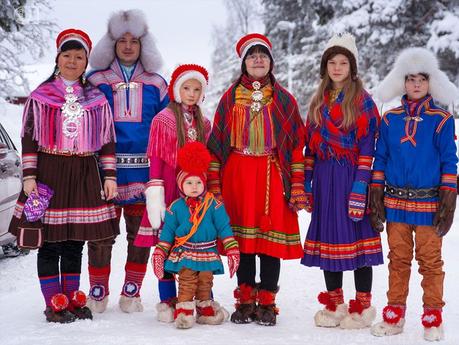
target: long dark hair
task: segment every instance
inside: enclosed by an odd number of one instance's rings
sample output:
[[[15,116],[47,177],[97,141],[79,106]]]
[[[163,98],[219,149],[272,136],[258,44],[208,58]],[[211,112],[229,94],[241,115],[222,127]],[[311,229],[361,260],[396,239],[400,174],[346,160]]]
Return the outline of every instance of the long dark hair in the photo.
[[[56,56],[54,69],[52,73],[45,81],[40,84],[42,85],[51,82],[55,79],[55,75],[58,69],[57,63],[59,55],[63,52],[70,50],[78,50],[83,49],[84,51],[84,47],[79,41],[73,40],[71,40],[66,42],[62,45],[61,50]],[[84,86],[86,86],[87,82],[86,81],[83,77],[85,73],[88,63],[88,57],[87,55],[85,70],[79,78],[80,83]]]
[[[184,121],[184,117],[181,104],[175,101],[171,101],[167,107],[172,110],[175,116],[176,122],[177,133],[177,137],[179,148],[183,146],[186,142],[185,128]],[[196,118],[197,141],[206,144],[205,140],[204,125],[204,119],[200,107],[196,105],[196,113],[195,120]]]

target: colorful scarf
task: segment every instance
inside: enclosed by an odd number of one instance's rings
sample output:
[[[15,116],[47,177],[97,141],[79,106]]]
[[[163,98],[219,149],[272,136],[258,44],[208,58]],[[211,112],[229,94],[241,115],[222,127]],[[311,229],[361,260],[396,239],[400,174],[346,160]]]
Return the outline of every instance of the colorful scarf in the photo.
[[[354,126],[347,130],[340,127],[343,120],[343,116],[341,104],[344,98],[344,91],[340,92],[336,100],[330,108],[329,105],[329,90],[324,93],[324,102],[321,108],[322,123],[319,127],[311,123],[309,118],[306,123],[307,139],[309,142],[309,147],[312,153],[316,154],[319,158],[324,159],[334,157],[338,159],[344,158],[355,164],[359,155],[358,141],[370,131],[375,132],[379,126],[380,118],[378,110],[370,95],[365,91],[357,98],[359,113],[360,113]]]
[[[285,195],[287,201],[290,197],[290,185],[292,154],[294,149],[304,145],[304,128],[295,98],[276,81],[272,75],[270,75],[270,80],[273,90],[273,98],[270,104],[272,121],[274,128],[274,134],[283,180]],[[214,122],[208,143],[209,150],[218,158],[222,165],[224,165],[231,151],[231,126],[233,113],[235,102],[236,89],[241,81],[239,81],[230,86],[222,97],[215,113]]]
[[[55,80],[41,84],[38,88],[33,91],[27,101],[24,109],[22,138],[26,132],[32,134],[33,139],[37,141],[39,147],[51,150],[78,152],[95,152],[100,150],[102,146],[115,140],[115,134],[112,114],[108,103],[103,93],[93,86],[83,87],[79,82],[72,84],[73,94],[77,97],[77,101],[83,109],[83,114],[79,120],[78,129],[78,134],[73,138],[66,137],[63,132],[65,116],[62,112],[62,106],[66,103],[65,96],[67,94],[65,82],[60,77]]]
[[[178,140],[177,135],[177,128],[175,115],[172,109],[166,107],[159,113],[153,119],[150,130],[147,152],[147,156],[150,157],[154,156],[159,158],[175,169],[177,165]],[[207,118],[203,117],[204,123],[204,136],[207,141],[208,136],[209,136],[211,124]]]

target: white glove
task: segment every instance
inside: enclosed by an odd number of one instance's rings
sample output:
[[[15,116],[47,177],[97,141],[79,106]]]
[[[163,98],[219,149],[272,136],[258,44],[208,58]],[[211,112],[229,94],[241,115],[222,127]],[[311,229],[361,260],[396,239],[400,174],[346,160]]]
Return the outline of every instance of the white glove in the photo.
[[[161,223],[164,219],[166,207],[165,203],[164,186],[158,185],[156,186],[152,186],[148,187],[145,191],[146,201],[146,206],[148,218],[153,229],[158,229],[161,225]]]

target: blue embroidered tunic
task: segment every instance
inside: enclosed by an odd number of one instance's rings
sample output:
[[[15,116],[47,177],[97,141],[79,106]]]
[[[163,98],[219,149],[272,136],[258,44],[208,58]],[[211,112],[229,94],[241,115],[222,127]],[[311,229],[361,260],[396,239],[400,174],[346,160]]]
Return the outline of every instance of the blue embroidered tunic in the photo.
[[[386,112],[383,117],[376,147],[372,185],[377,186],[387,185],[398,188],[411,189],[426,189],[435,188],[456,190],[457,158],[455,141],[455,129],[454,118],[446,111],[435,104],[431,96],[427,95],[416,107],[411,115],[406,95],[402,99],[402,105]],[[419,199],[406,199],[385,193],[386,218],[388,222],[399,222],[416,225],[432,225],[434,215],[438,208],[438,197]]]
[[[117,204],[132,204],[145,201],[144,192],[145,184],[149,179],[149,165],[146,153],[148,142],[150,126],[153,118],[157,113],[166,107],[169,102],[167,91],[167,83],[160,75],[144,71],[142,64],[138,61],[132,71],[124,70],[116,58],[108,69],[89,73],[88,78],[89,82],[100,89],[105,95],[109,102],[113,112],[116,135],[116,145],[118,196],[115,200]]]

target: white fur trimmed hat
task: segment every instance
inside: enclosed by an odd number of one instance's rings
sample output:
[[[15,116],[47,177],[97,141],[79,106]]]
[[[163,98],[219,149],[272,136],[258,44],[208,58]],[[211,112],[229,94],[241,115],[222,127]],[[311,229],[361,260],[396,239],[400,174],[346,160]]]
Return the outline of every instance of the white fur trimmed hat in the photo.
[[[405,76],[412,74],[412,75],[423,73],[429,76],[429,92],[435,100],[437,100],[443,104],[448,104],[455,100],[459,99],[459,89],[450,81],[445,73],[439,69],[438,61],[433,52],[425,48],[417,47],[405,49],[400,53],[395,62],[393,68],[390,72],[375,90],[375,97],[384,102],[389,101],[398,96],[401,96],[406,93],[405,86]]]
[[[178,103],[182,102],[180,95],[180,88],[186,80],[194,79],[200,82],[202,87],[201,95],[197,103],[199,105],[201,105],[204,98],[206,89],[208,82],[208,74],[207,70],[203,67],[199,65],[193,64],[186,64],[178,66],[173,72],[170,81],[168,88],[169,97],[171,101],[175,101]]]
[[[140,39],[141,45],[140,60],[145,71],[152,73],[156,72],[161,68],[163,63],[161,55],[156,46],[155,40],[153,36],[149,31],[146,19],[144,13],[140,10],[136,9],[114,12],[110,17],[108,23],[108,31],[94,47],[90,56],[89,61],[92,68],[97,69],[104,69],[108,68],[115,58],[115,45],[117,40],[123,35],[128,32],[135,37]]]

